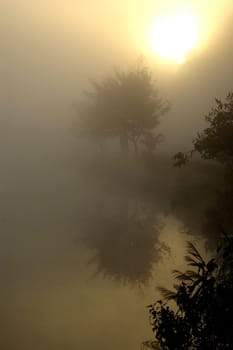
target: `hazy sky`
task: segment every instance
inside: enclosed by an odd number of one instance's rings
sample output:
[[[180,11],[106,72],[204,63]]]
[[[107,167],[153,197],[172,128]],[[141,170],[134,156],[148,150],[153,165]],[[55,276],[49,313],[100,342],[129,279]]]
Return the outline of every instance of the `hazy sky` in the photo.
[[[88,253],[67,240],[67,232],[73,232],[69,225],[74,220],[77,206],[83,201],[91,200],[96,183],[89,189],[90,197],[86,198],[84,181],[77,180],[77,174],[68,175],[64,163],[55,162],[56,157],[63,160],[75,149],[72,128],[74,114],[72,102],[78,100],[91,79],[98,79],[112,72],[113,68],[126,69],[134,65],[139,56],[143,55],[154,74],[162,95],[171,101],[172,108],[160,126],[167,139],[161,147],[171,153],[189,146],[191,138],[203,127],[203,117],[214,104],[214,97],[223,98],[232,87],[233,77],[233,20],[233,0],[155,1],[111,0],[0,0],[0,78],[0,150],[1,172],[0,176],[1,212],[0,218],[1,226],[0,263],[1,277],[1,314],[0,323],[4,328],[5,337],[0,339],[5,350],[24,349],[77,349],[77,341],[80,349],[114,349],[136,347],[144,336],[151,335],[144,306],[150,302],[155,289],[153,285],[143,300],[129,289],[120,289],[110,281],[100,279],[91,280],[83,263]],[[164,13],[186,8],[197,17],[200,25],[199,44],[182,65],[170,64],[160,59],[148,48],[149,27]],[[171,241],[181,239],[170,235],[176,224],[170,221],[165,229],[162,239]],[[177,248],[178,264],[183,252],[178,240]],[[166,267],[167,275],[174,261],[170,261]],[[113,299],[119,301],[116,307]],[[88,326],[93,328],[85,333]]]
[[[1,125],[8,130],[11,135],[16,134],[20,139],[20,128],[27,139],[40,130],[52,139],[58,136],[59,127],[64,125],[68,128],[73,114],[71,106],[73,100],[78,99],[82,90],[88,83],[88,79],[96,79],[112,71],[115,66],[124,69],[134,64],[140,55],[144,56],[153,71],[164,96],[171,100],[173,108],[162,125],[167,141],[164,147],[185,144],[199,127],[201,118],[213,104],[214,97],[223,97],[231,89],[233,71],[232,67],[233,45],[231,34],[233,29],[232,24],[233,6],[230,0],[200,1],[128,1],[94,0],[82,2],[77,0],[19,0],[1,1],[0,10],[1,24],[0,39],[1,53],[0,62],[1,86]],[[190,11],[197,17],[199,28],[198,45],[183,65],[169,65],[149,50],[148,37],[151,25],[162,15],[180,9]],[[184,136],[184,128],[188,130]]]

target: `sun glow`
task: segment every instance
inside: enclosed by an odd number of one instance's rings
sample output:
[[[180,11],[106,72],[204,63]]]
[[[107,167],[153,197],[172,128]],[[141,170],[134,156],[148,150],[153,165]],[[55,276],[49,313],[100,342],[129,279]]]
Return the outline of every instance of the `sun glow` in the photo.
[[[197,43],[197,22],[194,16],[188,13],[179,13],[173,14],[160,18],[157,22],[154,23],[150,32],[150,45],[154,52],[155,52],[162,57],[169,60],[175,61],[178,63],[183,63],[189,51],[195,47]]]

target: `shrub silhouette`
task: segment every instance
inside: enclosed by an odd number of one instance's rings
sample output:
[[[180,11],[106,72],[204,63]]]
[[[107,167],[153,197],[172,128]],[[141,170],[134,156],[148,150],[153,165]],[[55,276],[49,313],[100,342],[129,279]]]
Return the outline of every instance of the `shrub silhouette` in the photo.
[[[150,319],[157,342],[154,342],[154,347],[159,345],[161,349],[167,350],[190,349],[202,350],[227,349],[233,349],[233,240],[233,236],[229,236],[223,231],[221,242],[216,251],[216,256],[206,263],[196,248],[192,243],[188,242],[187,247],[188,254],[185,258],[188,265],[192,268],[183,273],[176,270],[172,271],[179,282],[174,291],[171,291],[161,287],[159,288],[166,300],[159,300],[154,304],[148,305],[150,315]],[[175,304],[175,309],[169,304],[172,299]]]

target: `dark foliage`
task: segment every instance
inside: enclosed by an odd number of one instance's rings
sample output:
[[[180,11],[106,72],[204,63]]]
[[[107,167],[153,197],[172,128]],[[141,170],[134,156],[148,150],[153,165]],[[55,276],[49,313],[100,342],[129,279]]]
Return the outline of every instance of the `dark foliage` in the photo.
[[[159,300],[154,304],[148,306],[150,315],[150,319],[157,342],[161,349],[168,350],[191,349],[204,350],[233,349],[233,237],[223,232],[223,236],[221,242],[216,251],[216,256],[206,263],[198,251],[192,243],[188,242],[186,260],[191,269],[184,273],[179,271],[172,271],[179,283],[172,292],[160,287],[166,301]],[[176,307],[171,307],[169,300],[174,300]]]
[[[197,135],[196,139],[194,141],[194,146],[195,150],[199,152],[204,159],[212,159],[232,166],[233,158],[233,144],[232,140],[233,136],[233,93],[229,93],[226,98],[225,103],[218,99],[215,99],[216,103],[216,107],[212,109],[210,113],[205,117],[206,121],[209,123],[209,127],[204,130],[203,133]]]
[[[203,160],[211,161],[218,165],[222,169],[224,176],[221,186],[213,188],[215,194],[212,200],[212,203],[205,208],[205,216],[201,230],[206,235],[211,235],[211,237],[218,237],[219,228],[220,222],[228,232],[232,232],[233,228],[233,152],[233,92],[229,92],[224,101],[219,99],[215,99],[216,104],[205,117],[208,126],[193,139],[193,149],[188,152],[179,152],[173,156],[174,165],[180,167],[188,163],[192,157],[194,152],[195,153],[199,154]]]
[[[216,105],[209,113],[209,114],[204,117],[208,124],[208,127],[204,129],[200,134],[199,132],[193,142],[194,147],[192,151],[187,153],[179,152],[174,155],[175,166],[180,166],[186,164],[188,160],[192,157],[193,152],[198,152],[204,160],[205,159],[214,160],[222,164],[227,165],[232,171],[233,169],[233,98],[233,92],[229,92],[224,102],[218,99],[215,99]]]

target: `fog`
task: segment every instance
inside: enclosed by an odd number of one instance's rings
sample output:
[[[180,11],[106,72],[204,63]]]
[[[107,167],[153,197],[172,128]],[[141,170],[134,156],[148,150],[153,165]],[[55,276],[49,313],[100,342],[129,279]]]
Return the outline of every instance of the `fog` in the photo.
[[[214,104],[214,98],[224,98],[232,88],[233,71],[232,6],[229,1],[214,1],[210,13],[212,24],[208,43],[200,50],[193,53],[184,65],[170,66],[159,61],[143,47],[139,33],[147,19],[151,20],[152,12],[161,11],[162,2],[104,1],[59,1],[11,0],[0,4],[1,29],[0,34],[0,73],[1,77],[0,100],[0,157],[1,161],[0,184],[1,201],[0,208],[1,242],[0,246],[1,274],[0,301],[1,347],[6,350],[23,349],[121,349],[139,348],[142,341],[153,337],[148,320],[146,305],[154,301],[159,295],[156,287],[160,285],[171,286],[170,272],[173,267],[182,268],[186,239],[193,239],[204,253],[205,242],[211,248],[216,238],[202,232],[208,206],[215,200],[216,190],[221,188],[224,176],[218,165],[197,160],[186,168],[178,169],[173,167],[171,157],[175,152],[190,150],[193,137],[205,126],[204,117]],[[128,160],[119,156],[118,144],[112,141],[102,154],[95,145],[78,137],[75,124],[78,115],[73,105],[83,100],[83,91],[89,88],[92,80],[97,81],[116,70],[127,70],[134,66],[141,54],[152,72],[161,95],[172,103],[170,111],[162,117],[158,129],[166,137],[156,150],[155,159],[145,158],[137,160],[131,155]],[[203,4],[203,17],[207,12],[207,5]]]

